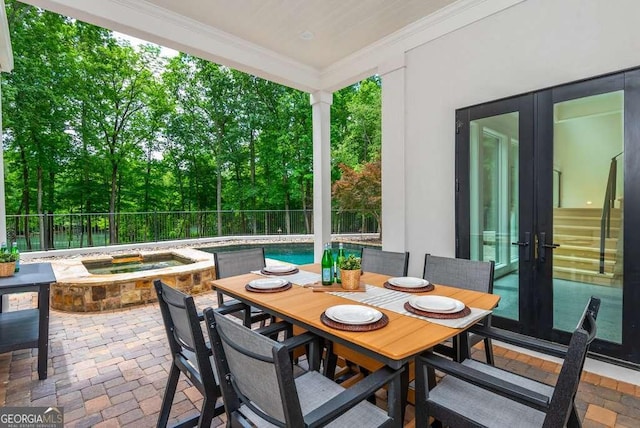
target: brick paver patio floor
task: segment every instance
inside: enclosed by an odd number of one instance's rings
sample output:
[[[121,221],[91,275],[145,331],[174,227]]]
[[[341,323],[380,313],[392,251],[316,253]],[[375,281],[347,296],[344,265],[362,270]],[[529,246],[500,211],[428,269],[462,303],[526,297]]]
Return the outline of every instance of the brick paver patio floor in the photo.
[[[24,350],[0,355],[0,406],[64,406],[66,427],[111,427],[130,426],[138,428],[155,426],[168,373],[170,359],[163,325],[157,304],[114,312],[95,314],[73,314],[51,311],[50,330],[50,355],[48,377],[44,382],[37,379],[37,350]],[[614,380],[585,372],[577,395],[577,406],[585,427],[640,427],[640,386]],[[547,383],[554,383],[560,368],[557,364],[495,346],[496,365]],[[182,376],[171,413],[172,422],[196,414],[202,400],[199,392]],[[209,293],[195,298],[199,308],[215,305],[215,294]],[[32,298],[13,298],[12,306],[32,305]],[[223,425],[224,421],[216,417],[212,426]],[[407,413],[407,420],[412,418],[414,412],[410,408]]]

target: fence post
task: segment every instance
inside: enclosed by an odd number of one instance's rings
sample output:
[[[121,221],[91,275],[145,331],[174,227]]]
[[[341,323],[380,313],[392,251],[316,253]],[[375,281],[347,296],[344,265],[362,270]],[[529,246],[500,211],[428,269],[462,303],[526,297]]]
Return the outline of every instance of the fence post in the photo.
[[[39,227],[39,231],[40,249],[42,250],[46,250],[46,240],[45,221],[43,212],[38,214]]]
[[[158,219],[158,214],[156,209],[154,212],[154,222],[153,220],[154,226],[154,236],[155,242],[158,242],[159,240],[159,235],[158,228],[159,230]]]

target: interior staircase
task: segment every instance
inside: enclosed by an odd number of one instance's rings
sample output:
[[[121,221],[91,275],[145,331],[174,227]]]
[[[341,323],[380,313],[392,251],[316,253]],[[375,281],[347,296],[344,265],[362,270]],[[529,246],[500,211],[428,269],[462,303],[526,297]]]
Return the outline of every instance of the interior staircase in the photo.
[[[600,237],[602,209],[596,208],[554,208],[554,242],[561,246],[553,250],[553,274],[555,278],[608,286],[621,286],[621,279],[616,270],[616,263],[621,263],[621,249],[617,246],[621,227],[621,208],[615,208],[611,209],[611,236],[605,240],[605,267],[603,275],[599,273],[600,259]]]

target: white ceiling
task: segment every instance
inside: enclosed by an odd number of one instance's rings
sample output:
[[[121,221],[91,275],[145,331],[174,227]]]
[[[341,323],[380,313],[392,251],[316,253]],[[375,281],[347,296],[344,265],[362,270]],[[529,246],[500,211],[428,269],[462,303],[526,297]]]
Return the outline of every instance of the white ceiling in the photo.
[[[420,19],[425,17],[450,4],[456,0],[179,0],[146,0],[151,3],[170,12],[218,29],[317,69],[323,69],[340,60]],[[305,31],[313,34],[312,40],[305,40],[300,37]]]
[[[408,50],[525,0],[20,0],[26,3],[197,56],[308,92],[336,90],[376,73],[382,73],[404,65],[404,55]],[[309,41],[299,37],[305,32],[313,33]]]

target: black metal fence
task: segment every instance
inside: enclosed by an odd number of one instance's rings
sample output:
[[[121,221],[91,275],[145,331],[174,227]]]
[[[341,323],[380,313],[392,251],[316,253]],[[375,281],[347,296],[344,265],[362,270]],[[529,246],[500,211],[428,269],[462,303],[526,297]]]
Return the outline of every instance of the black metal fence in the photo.
[[[115,228],[112,234],[109,225],[110,213],[75,214],[7,215],[7,234],[10,242],[17,241],[20,251],[32,251],[143,243],[224,236],[261,235],[292,235],[313,233],[313,214],[312,210],[268,211],[257,210],[233,211],[162,212],[118,213],[112,215]],[[348,211],[332,211],[332,233],[379,233],[379,226],[376,217],[372,213]]]

